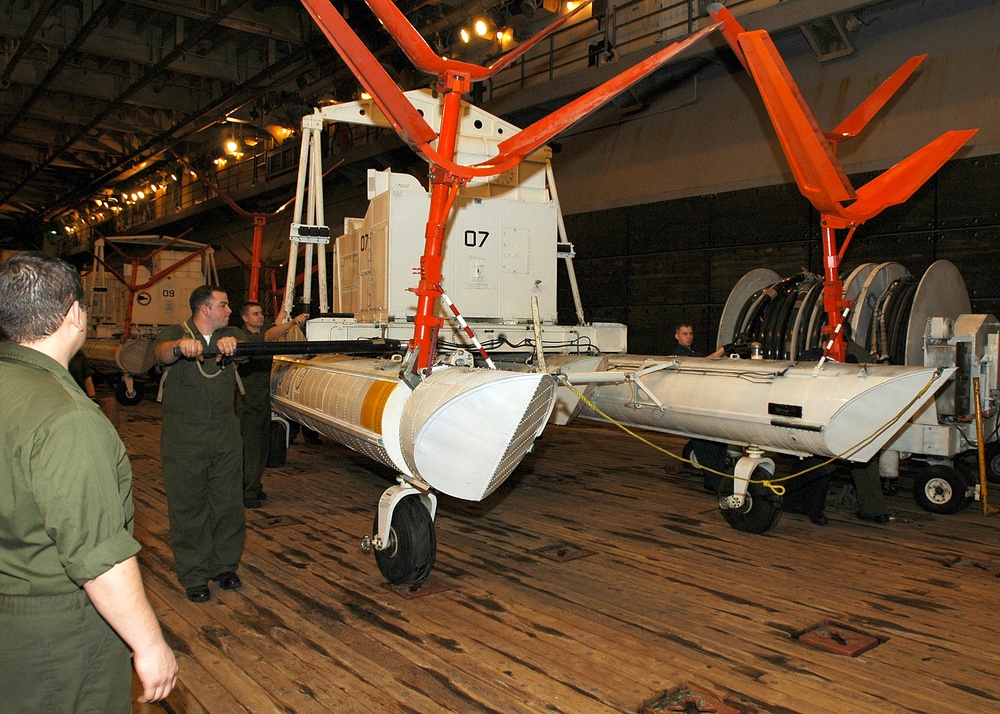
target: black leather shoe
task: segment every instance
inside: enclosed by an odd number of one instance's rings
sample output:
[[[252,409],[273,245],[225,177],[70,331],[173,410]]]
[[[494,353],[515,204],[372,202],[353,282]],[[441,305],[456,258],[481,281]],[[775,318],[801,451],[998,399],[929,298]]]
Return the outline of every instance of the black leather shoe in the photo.
[[[261,491],[258,495],[257,498],[258,500],[263,501],[268,500],[268,496],[265,492]]]
[[[211,600],[211,594],[207,585],[201,585],[197,586],[187,587],[185,590],[187,598],[192,602],[201,603],[207,602]]]
[[[236,573],[232,571],[227,571],[222,573],[221,573],[212,578],[223,590],[240,590],[243,586],[242,581]]]
[[[258,509],[262,507],[261,499],[256,499],[244,498],[244,507],[251,509]]]
[[[875,515],[865,515],[860,512],[856,514],[859,519],[871,522],[882,524],[889,523],[891,519],[890,515],[886,513]]]
[[[821,526],[826,526],[829,522],[829,518],[823,513],[819,513],[821,514],[810,515],[809,518],[812,523]]]

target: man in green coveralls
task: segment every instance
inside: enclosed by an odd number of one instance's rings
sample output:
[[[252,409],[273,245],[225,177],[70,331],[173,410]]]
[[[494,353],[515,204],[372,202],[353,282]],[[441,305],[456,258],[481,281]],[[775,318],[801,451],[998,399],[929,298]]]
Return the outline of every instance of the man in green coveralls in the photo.
[[[168,368],[161,384],[163,408],[161,456],[168,506],[171,546],[174,554],[176,575],[191,602],[208,602],[212,597],[207,583],[212,579],[224,590],[239,590],[243,584],[236,573],[244,545],[245,523],[242,502],[242,444],[235,406],[237,383],[236,366],[223,358],[232,356],[243,333],[239,328],[227,326],[231,312],[226,293],[216,286],[206,285],[194,289],[189,301],[193,316],[184,323],[163,328],[154,343],[156,362]],[[201,353],[208,347],[218,347],[221,354],[207,361]]]
[[[145,595],[136,556],[141,547],[133,537],[133,510],[130,464],[121,439],[96,405],[87,398],[66,369],[86,337],[86,310],[79,273],[65,262],[38,252],[23,252],[0,265],[0,415],[0,585],[0,710],[14,712],[131,712],[130,648],[143,690],[138,702],[156,702],[166,697],[176,683],[177,664]]]
[[[269,456],[271,412],[270,401],[270,376],[273,358],[269,356],[260,356],[251,358],[239,367],[245,393],[238,398],[237,407],[243,444],[243,498],[245,508],[261,508],[261,500],[267,500],[267,495],[262,491],[261,478]],[[261,304],[249,301],[241,307],[241,317],[244,324],[245,342],[272,342],[282,338],[294,327],[304,324],[308,316],[301,314],[280,325],[266,323]]]

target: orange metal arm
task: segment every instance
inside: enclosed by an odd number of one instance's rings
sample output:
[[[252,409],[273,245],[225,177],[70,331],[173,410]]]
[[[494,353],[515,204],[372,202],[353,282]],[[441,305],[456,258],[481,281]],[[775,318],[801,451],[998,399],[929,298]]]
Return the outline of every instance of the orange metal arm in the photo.
[[[768,34],[762,30],[742,33],[738,38],[752,75],[758,87],[800,191],[822,212],[836,211],[840,202],[854,200],[855,194],[830,145],[823,137],[823,133]]]
[[[888,78],[834,129],[824,135],[829,141],[838,142],[858,135],[870,121],[884,106],[888,101],[901,87],[928,55],[924,54],[912,58],[905,63]]]
[[[553,138],[566,128],[587,115],[660,67],[674,57],[718,28],[717,23],[704,28],[680,42],[674,43],[624,71],[544,118],[499,144],[500,155],[509,154],[524,157]]]
[[[421,147],[435,140],[438,136],[409,102],[389,75],[339,13],[327,0],[301,0],[304,6],[341,57],[368,92],[405,143],[420,153]]]
[[[840,328],[842,309],[848,305],[843,299],[843,285],[839,275],[839,266],[856,227],[890,206],[904,202],[971,138],[977,130],[954,131],[948,132],[855,191],[836,157],[837,143],[858,134],[914,72],[926,55],[911,58],[886,80],[830,133],[822,131],[768,34],[763,31],[746,32],[729,11],[718,3],[707,8],[714,20],[724,23],[723,35],[757,85],[783,150],[801,192],[821,214],[821,223],[824,269],[824,307],[828,317],[827,333],[831,336],[830,354],[841,362],[847,353]],[[850,229],[842,247],[837,249],[836,230]]]
[[[655,70],[692,44],[716,29],[716,25],[706,27],[683,41],[669,46],[611,79],[500,144],[498,155],[487,161],[472,165],[458,165],[448,153],[430,145],[437,136],[339,14],[326,0],[301,0],[333,45],[371,95],[374,101],[403,140],[430,163],[448,173],[465,180],[496,175],[512,168],[527,156],[559,133]],[[367,0],[392,35],[409,49],[407,53],[412,61],[426,71],[441,70],[440,83],[447,74],[465,76],[465,86],[477,79],[491,76],[507,65],[502,62],[487,68],[437,57],[423,39],[390,0]],[[450,85],[442,83],[438,90],[450,91]],[[560,19],[554,26],[566,21],[567,16]]]
[[[726,41],[744,68],[749,72],[749,68],[745,57],[738,40],[739,35],[746,31],[728,9],[720,3],[710,4],[706,9],[714,21],[722,25],[721,31]]]
[[[846,210],[857,217],[858,222],[863,222],[878,214],[886,208],[905,202],[960,149],[977,133],[978,129],[949,131],[907,158],[901,161],[857,190],[858,200]]]

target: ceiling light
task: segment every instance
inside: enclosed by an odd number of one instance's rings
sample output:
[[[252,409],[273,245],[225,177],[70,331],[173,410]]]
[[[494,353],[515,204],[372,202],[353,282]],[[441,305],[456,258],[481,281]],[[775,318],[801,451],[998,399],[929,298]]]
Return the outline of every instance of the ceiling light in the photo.
[[[474,25],[474,29],[476,33],[479,37],[484,37],[488,32],[488,27],[485,21],[481,19],[476,20]]]
[[[469,31],[465,28],[460,28],[460,37],[464,43],[468,43],[470,40],[470,36]]]

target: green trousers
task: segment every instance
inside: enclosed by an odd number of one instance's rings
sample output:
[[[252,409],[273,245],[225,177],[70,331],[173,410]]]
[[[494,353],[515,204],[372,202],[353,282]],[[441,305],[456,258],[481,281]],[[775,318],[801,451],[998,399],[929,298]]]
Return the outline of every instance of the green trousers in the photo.
[[[269,406],[262,408],[244,407],[239,410],[240,428],[243,444],[243,499],[256,499],[262,490],[261,479],[269,456],[271,413]]]
[[[186,588],[206,584],[209,579],[223,572],[237,570],[245,539],[245,522],[242,497],[243,485],[242,472],[243,458],[239,422],[235,413],[222,414],[208,421],[183,418],[165,411],[161,439],[161,457],[167,498],[171,546],[174,554],[176,574],[181,585]]]
[[[127,646],[99,614],[81,589],[78,593],[56,596],[0,596],[0,710],[6,712],[58,714],[93,712],[124,714],[131,712],[131,654]]]
[[[854,464],[851,471],[859,507],[859,512],[864,516],[876,516],[888,513],[881,485],[881,480],[879,472],[879,460],[877,456],[866,464]]]

